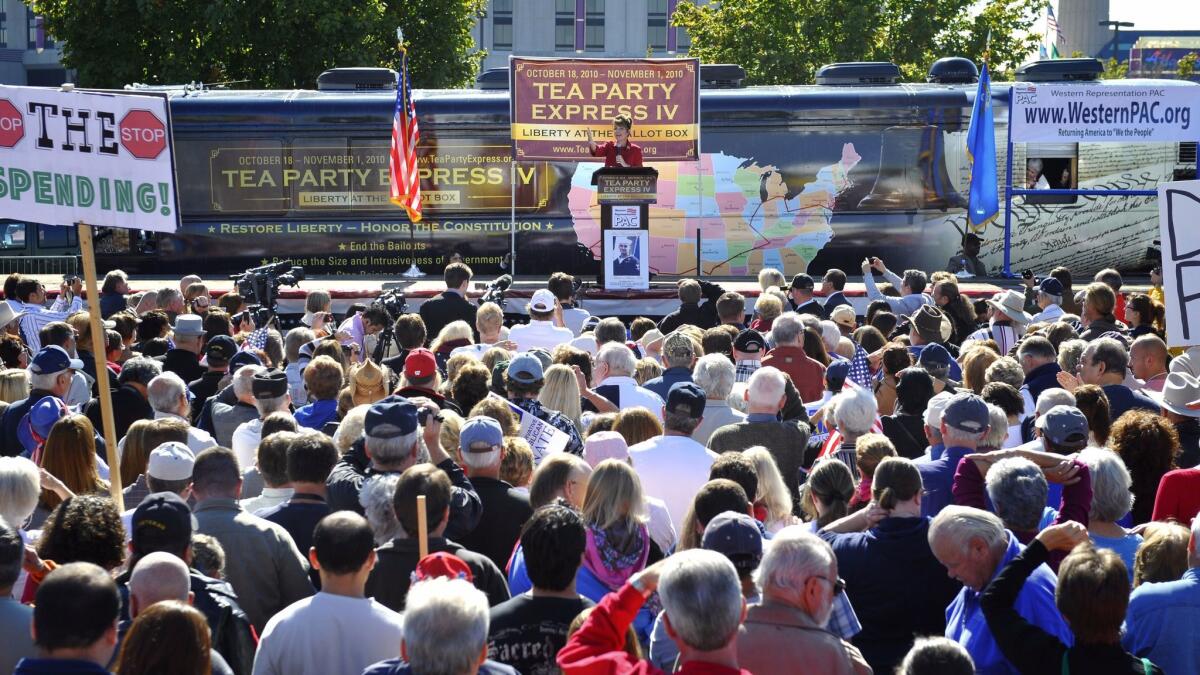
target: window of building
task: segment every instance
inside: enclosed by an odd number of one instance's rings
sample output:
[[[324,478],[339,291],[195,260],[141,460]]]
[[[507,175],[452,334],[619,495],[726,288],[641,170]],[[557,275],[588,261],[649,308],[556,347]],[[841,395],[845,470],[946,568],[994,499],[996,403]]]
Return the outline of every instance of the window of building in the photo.
[[[648,0],[647,6],[648,26],[647,32],[649,47],[654,50],[665,50],[667,46],[667,0]]]
[[[575,49],[575,0],[555,0],[555,50],[560,51],[571,51]]]
[[[43,27],[43,45],[44,49],[52,49],[55,45],[54,41],[49,33],[44,31],[44,22],[42,18],[31,10],[27,9],[28,39],[28,49],[36,49],[37,45],[37,36],[39,22]]]
[[[500,50],[511,50],[513,42],[513,0],[493,0],[492,10],[493,24],[493,49]]]
[[[0,12],[0,48],[7,48],[8,44],[8,37],[7,12]]]
[[[67,226],[38,225],[38,244],[40,248],[72,247],[78,245],[77,234],[76,228]]]
[[[586,19],[585,46],[588,51],[603,51],[605,47],[605,0],[586,0]]]
[[[676,31],[677,39],[677,52],[681,54],[688,53],[690,46],[690,36],[685,28],[671,28]]]
[[[1029,143],[1026,148],[1025,174],[1023,178],[1014,175],[1014,182],[1021,187],[1029,189],[1077,189],[1078,143]],[[1077,195],[1026,195],[1025,202],[1033,204],[1065,204],[1076,203]]]
[[[26,248],[27,225],[24,223],[9,222],[0,225],[0,249],[22,249]]]

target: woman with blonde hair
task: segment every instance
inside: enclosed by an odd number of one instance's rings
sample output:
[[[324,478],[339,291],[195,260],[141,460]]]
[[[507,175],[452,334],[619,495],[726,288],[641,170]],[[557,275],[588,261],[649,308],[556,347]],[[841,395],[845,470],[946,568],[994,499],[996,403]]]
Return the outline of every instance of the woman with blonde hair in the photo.
[[[618,413],[613,429],[624,437],[628,446],[632,447],[637,444],[663,434],[664,430],[661,422],[655,414],[643,407],[639,406],[625,409]]]
[[[888,457],[898,456],[896,450],[890,439],[881,434],[869,433],[858,438],[855,447],[856,463],[861,477],[854,496],[851,500],[849,506],[852,511],[857,510],[867,505],[872,500],[872,485],[874,473],[881,461]]]
[[[211,643],[210,632],[205,615],[188,604],[173,600],[155,603],[144,609],[133,621],[122,643],[116,671],[117,675],[158,675],[164,673],[183,675],[209,675],[211,671]]]
[[[593,470],[584,502],[582,515],[586,529],[586,545],[582,564],[577,575],[577,593],[598,603],[606,594],[619,590],[633,575],[664,556],[649,535],[643,492],[639,478],[630,464],[610,458],[601,462]],[[656,612],[643,607],[633,625],[641,638],[648,638]]]
[[[999,354],[992,349],[977,345],[970,348],[962,358],[963,386],[977,395],[981,395],[983,388],[987,383],[986,376],[987,368],[1000,358]]]
[[[778,269],[767,267],[763,267],[758,274],[758,282],[761,290],[765,291],[773,286],[781,288],[787,285],[787,280],[783,273]]]
[[[773,294],[764,291],[757,299],[754,305],[754,318],[749,327],[754,330],[762,332],[770,331],[774,320],[783,313],[783,303]]]
[[[648,381],[658,378],[662,375],[663,369],[660,363],[654,359],[649,357],[643,357],[636,362],[635,379],[639,385],[643,385]]]
[[[765,447],[755,446],[746,450],[741,454],[753,462],[758,480],[757,493],[753,501],[757,516],[761,508],[763,517],[760,519],[769,534],[774,534],[783,528],[801,522],[793,514],[793,500],[773,457]]]
[[[22,400],[28,397],[30,393],[30,379],[28,370],[14,368],[0,372],[0,402],[11,403]]]
[[[43,447],[40,465],[54,477],[58,478],[71,494],[106,494],[109,489],[108,482],[101,479],[98,470],[94,427],[86,416],[75,414],[64,417],[54,424]],[[59,491],[43,490],[34,519],[39,523],[65,499]],[[43,514],[39,521],[39,511]]]
[[[1143,531],[1144,539],[1136,554],[1133,569],[1133,586],[1137,587],[1143,583],[1154,583],[1180,580],[1189,567],[1188,559],[1189,553],[1190,530],[1181,524],[1173,522],[1153,522],[1148,524]]]
[[[470,347],[473,343],[473,329],[466,321],[458,320],[450,323],[443,327],[436,337],[432,341],[430,349],[434,354],[440,369],[444,370],[453,351],[460,347]]]
[[[578,431],[582,434],[583,430],[582,421],[581,393],[579,389],[578,381],[570,367],[560,364],[554,364],[544,371],[544,386],[539,393],[538,399],[544,408],[557,411],[570,419]]]

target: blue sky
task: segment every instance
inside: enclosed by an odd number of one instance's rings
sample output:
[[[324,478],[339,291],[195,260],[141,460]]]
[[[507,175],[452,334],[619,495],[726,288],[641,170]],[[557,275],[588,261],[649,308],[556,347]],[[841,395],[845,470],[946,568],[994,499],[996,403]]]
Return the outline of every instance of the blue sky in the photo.
[[[1137,28],[1158,29],[1200,30],[1200,3],[1195,0],[1110,0],[1110,18],[1116,20],[1133,21]]]

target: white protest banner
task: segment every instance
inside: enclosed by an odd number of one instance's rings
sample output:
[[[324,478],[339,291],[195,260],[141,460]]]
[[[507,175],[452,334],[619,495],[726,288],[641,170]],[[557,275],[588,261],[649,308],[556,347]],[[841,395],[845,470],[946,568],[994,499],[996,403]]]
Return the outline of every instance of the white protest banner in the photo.
[[[494,393],[488,394],[507,403],[511,411],[518,417],[520,426],[519,433],[530,445],[533,451],[535,467],[539,465],[543,459],[551,454],[563,451],[570,439],[568,435]]]
[[[1200,85],[1187,82],[1164,82],[1155,87],[1122,85],[1040,84],[1020,83],[1013,86],[1010,122],[1013,142],[1130,142],[1164,142],[1195,141],[1200,138],[1200,129],[1193,125],[1200,124]]]
[[[1166,337],[1170,347],[1182,347],[1200,344],[1200,225],[1200,180],[1161,183],[1158,187],[1164,299],[1166,307]]]
[[[83,224],[173,233],[178,221],[170,121],[166,96],[151,94],[112,94],[33,87],[0,86],[0,217],[53,225]]]

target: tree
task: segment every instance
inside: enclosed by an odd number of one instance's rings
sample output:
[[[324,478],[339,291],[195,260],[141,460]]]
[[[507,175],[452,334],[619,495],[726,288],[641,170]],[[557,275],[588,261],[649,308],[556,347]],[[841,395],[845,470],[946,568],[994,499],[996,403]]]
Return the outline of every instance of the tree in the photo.
[[[673,24],[687,29],[691,37],[690,54],[710,63],[738,63],[745,67],[750,84],[809,84],[822,64],[844,61],[892,61],[898,65],[907,81],[922,80],[930,64],[941,56],[959,55],[980,62],[990,33],[990,66],[1010,72],[1037,48],[1038,38],[1031,30],[1045,4],[1045,0],[992,0],[979,12],[974,12],[975,0],[884,0],[875,3],[858,0],[744,0],[699,6],[684,0],[672,17]]]
[[[1127,75],[1129,67],[1128,62],[1118,62],[1116,58],[1109,58],[1104,64],[1104,70],[1100,77],[1103,79],[1124,79]]]
[[[1200,56],[1197,52],[1190,52],[1177,60],[1176,71],[1176,75],[1178,79],[1191,79],[1196,72],[1197,62]]]
[[[402,25],[410,48],[410,65],[416,86],[435,87],[459,86],[472,80],[482,56],[472,53],[469,26],[485,0],[207,0],[203,2],[148,2],[144,0],[31,0],[32,9],[45,17],[47,31],[63,42],[63,65],[76,70],[80,86],[118,88],[130,83],[236,82],[238,86],[258,88],[313,88],[318,74],[336,66],[398,66],[394,29]]]

